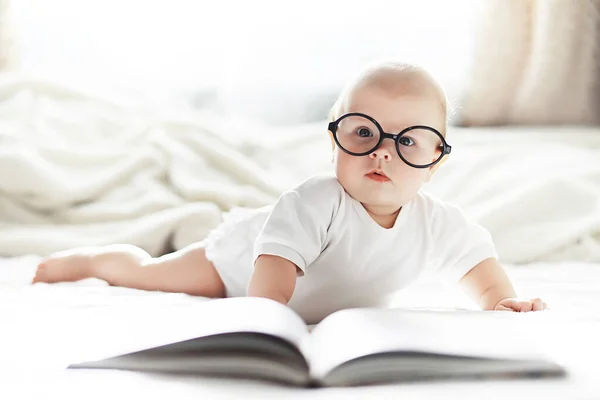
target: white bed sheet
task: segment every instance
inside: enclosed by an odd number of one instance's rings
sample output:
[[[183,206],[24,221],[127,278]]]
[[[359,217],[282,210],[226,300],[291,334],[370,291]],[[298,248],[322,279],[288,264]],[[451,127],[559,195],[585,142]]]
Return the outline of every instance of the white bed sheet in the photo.
[[[359,398],[453,398],[600,398],[600,371],[598,367],[600,328],[600,264],[586,263],[549,263],[507,268],[520,294],[526,296],[541,296],[550,303],[551,311],[522,314],[523,322],[538,335],[540,345],[559,361],[568,367],[569,374],[565,379],[534,381],[437,382],[376,386],[346,389],[296,389],[263,382],[136,373],[117,371],[68,371],[63,368],[71,362],[118,352],[126,349],[188,337],[195,324],[204,323],[194,319],[194,306],[207,300],[184,295],[110,287],[104,282],[94,279],[73,283],[29,285],[38,257],[0,259],[0,399],[163,398],[193,399],[214,398]],[[396,306],[407,308],[473,308],[473,304],[457,290],[423,283],[398,294]]]

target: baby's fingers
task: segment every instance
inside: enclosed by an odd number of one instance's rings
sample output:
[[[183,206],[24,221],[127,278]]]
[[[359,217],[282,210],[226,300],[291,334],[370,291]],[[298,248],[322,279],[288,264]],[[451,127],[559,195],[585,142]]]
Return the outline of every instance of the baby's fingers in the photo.
[[[500,302],[495,308],[496,311],[504,311],[519,312],[521,309],[521,303],[523,302],[516,299],[511,299],[513,298],[509,299],[505,299]]]
[[[541,311],[546,309],[547,307],[546,303],[544,302],[539,298],[536,298],[531,300],[532,304],[532,310],[535,311]]]
[[[495,308],[495,310],[500,311],[528,312],[533,311],[540,311],[546,309],[546,303],[541,300],[542,299],[537,298],[530,300],[522,300],[516,299],[510,298],[512,299],[506,299],[500,302]]]
[[[526,300],[510,299],[506,299],[497,306],[496,309],[502,311],[526,312],[531,311],[533,306],[531,302]]]
[[[528,312],[533,310],[533,305],[531,301],[517,301],[516,304],[515,310],[521,312]]]
[[[516,311],[510,305],[504,304],[500,304],[496,306],[495,311],[507,311],[512,312]]]

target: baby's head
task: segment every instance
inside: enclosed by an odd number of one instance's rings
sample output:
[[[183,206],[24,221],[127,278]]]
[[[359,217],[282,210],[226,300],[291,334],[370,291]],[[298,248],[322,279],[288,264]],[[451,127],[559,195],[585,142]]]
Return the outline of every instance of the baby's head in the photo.
[[[394,213],[415,196],[424,182],[428,181],[444,156],[444,149],[447,114],[446,96],[437,82],[423,69],[408,64],[385,63],[366,69],[343,90],[332,109],[330,130],[333,146],[333,159],[336,175],[340,183],[351,196],[362,203],[371,214],[383,215]],[[397,135],[410,127],[397,140],[381,139],[381,132]],[[379,143],[374,151],[369,151]]]

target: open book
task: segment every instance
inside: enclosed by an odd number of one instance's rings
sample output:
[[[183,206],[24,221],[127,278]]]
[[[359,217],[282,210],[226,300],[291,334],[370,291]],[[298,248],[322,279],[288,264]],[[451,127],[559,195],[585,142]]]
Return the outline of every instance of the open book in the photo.
[[[475,311],[420,311],[389,309],[359,308],[338,311],[325,318],[311,330],[292,309],[274,301],[262,298],[239,297],[206,301],[192,318],[202,323],[189,339],[98,360],[71,365],[69,368],[95,368],[194,374],[271,380],[299,386],[350,386],[401,381],[430,379],[557,376],[565,374],[562,367],[534,351],[535,342],[515,330],[517,319],[500,316],[496,313]]]

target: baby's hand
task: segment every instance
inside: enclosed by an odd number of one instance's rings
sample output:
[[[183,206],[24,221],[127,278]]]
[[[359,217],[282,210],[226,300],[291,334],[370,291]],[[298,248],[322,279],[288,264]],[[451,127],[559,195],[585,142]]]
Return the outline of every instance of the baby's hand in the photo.
[[[545,310],[547,307],[546,303],[539,298],[529,300],[514,298],[506,298],[497,303],[494,309],[496,311],[508,311],[519,312],[540,311]]]

